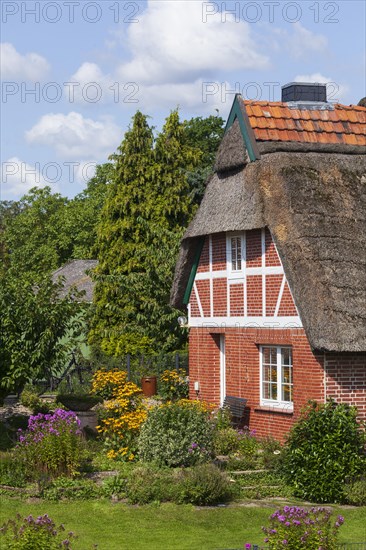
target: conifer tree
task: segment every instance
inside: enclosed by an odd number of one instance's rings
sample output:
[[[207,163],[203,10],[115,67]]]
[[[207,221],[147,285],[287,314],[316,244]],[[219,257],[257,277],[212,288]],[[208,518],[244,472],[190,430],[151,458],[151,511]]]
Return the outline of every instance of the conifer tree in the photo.
[[[138,111],[133,118],[132,125],[126,134],[116,154],[111,157],[115,164],[115,178],[110,187],[99,225],[97,245],[99,262],[95,295],[95,313],[89,339],[105,352],[115,356],[142,351],[167,351],[179,348],[181,336],[176,320],[179,313],[169,306],[169,295],[180,238],[193,213],[186,173],[199,162],[199,151],[186,144],[184,129],[177,111],[173,111],[167,119],[163,129],[155,140],[146,116]]]

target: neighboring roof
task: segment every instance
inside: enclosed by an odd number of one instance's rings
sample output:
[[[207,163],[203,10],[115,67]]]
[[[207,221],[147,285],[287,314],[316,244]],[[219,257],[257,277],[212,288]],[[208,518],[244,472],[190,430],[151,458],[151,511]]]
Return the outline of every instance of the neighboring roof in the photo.
[[[331,144],[340,144],[366,146],[366,109],[361,106],[320,103],[319,107],[315,106],[310,107],[296,103],[290,103],[241,100],[245,106],[246,111],[257,142],[277,141]]]
[[[92,302],[94,284],[91,278],[87,273],[88,271],[94,269],[99,262],[96,260],[71,260],[60,268],[53,272],[52,277],[55,282],[60,277],[65,277],[64,287],[60,294],[63,298],[67,294],[71,287],[74,286],[80,291],[85,291],[85,295],[81,297],[81,301]]]
[[[337,130],[340,119],[336,121],[296,118],[297,113],[279,103],[245,102],[237,97],[231,113],[226,133],[221,143],[216,160],[216,173],[208,182],[203,200],[183,239],[171,295],[171,305],[181,308],[197,248],[206,234],[230,231],[247,230],[267,226],[272,233],[306,333],[312,348],[333,351],[366,351],[366,166],[365,147],[341,141],[333,145],[331,129]],[[359,129],[366,118],[366,108],[337,106],[332,113],[347,119],[343,121],[344,135],[360,136]],[[258,151],[255,162],[246,152],[248,141],[261,130],[260,124],[273,126],[275,142],[261,143],[255,138],[250,151]],[[287,140],[314,133],[319,141],[315,143],[287,141],[280,141],[280,132],[286,132]],[[294,134],[280,127],[286,120],[290,127],[297,121],[304,126]],[[255,127],[243,132],[244,117],[239,119],[244,108],[248,119]],[[317,132],[309,132],[308,122],[319,125]],[[287,119],[291,112],[295,117]]]

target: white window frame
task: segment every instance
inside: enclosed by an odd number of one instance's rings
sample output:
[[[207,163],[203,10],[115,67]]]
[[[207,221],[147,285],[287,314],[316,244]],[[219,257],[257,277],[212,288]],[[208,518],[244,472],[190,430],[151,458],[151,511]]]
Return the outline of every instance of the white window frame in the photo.
[[[246,246],[245,233],[227,233],[227,274],[242,277],[244,276],[246,257]],[[241,256],[240,260],[241,262],[241,266],[238,270],[233,268],[232,251],[232,239],[240,239],[241,252]]]
[[[264,407],[268,407],[285,410],[290,412],[293,411],[293,401],[286,401],[282,399],[283,387],[284,384],[282,378],[282,350],[290,350],[291,356],[291,380],[288,384],[292,386],[292,398],[294,386],[293,383],[293,358],[291,346],[278,346],[269,344],[260,346],[260,405]],[[277,397],[280,396],[280,398],[274,399],[269,399],[264,397],[264,383],[265,381],[263,376],[264,372],[264,366],[263,362],[264,352],[265,349],[276,349],[277,386]]]

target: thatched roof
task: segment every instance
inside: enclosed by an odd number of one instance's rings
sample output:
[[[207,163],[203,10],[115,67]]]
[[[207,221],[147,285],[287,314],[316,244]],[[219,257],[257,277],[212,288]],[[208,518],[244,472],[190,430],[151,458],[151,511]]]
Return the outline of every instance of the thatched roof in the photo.
[[[274,239],[306,333],[313,348],[335,351],[366,351],[366,191],[366,157],[360,154],[275,152],[261,155],[261,160],[249,164],[238,171],[213,176],[209,182],[202,204],[184,237],[172,291],[172,305],[181,307],[198,239],[204,235],[226,231],[251,229],[268,226]]]
[[[61,291],[60,296],[64,298],[72,286],[76,287],[80,291],[85,291],[85,295],[82,296],[81,301],[92,302],[94,284],[87,272],[95,268],[98,263],[98,260],[72,260],[53,272],[52,277],[54,281],[57,281],[59,277],[65,278],[63,290]]]

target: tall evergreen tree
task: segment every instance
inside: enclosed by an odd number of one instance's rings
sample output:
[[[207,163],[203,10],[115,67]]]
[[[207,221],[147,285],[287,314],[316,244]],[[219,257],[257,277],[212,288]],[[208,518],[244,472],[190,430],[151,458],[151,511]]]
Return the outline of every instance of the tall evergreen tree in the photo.
[[[195,167],[199,161],[200,152],[187,144],[183,125],[177,111],[173,111],[167,119],[163,129],[155,141],[146,116],[139,112],[133,117],[132,125],[118,149],[118,153],[112,157],[115,163],[115,180],[112,185],[102,213],[97,242],[99,262],[95,295],[95,314],[91,332],[91,342],[98,345],[106,352],[113,355],[149,350],[172,350],[180,346],[180,334],[176,321],[178,314],[168,305],[175,260],[183,230],[192,216],[193,208],[189,194],[187,172]]]

